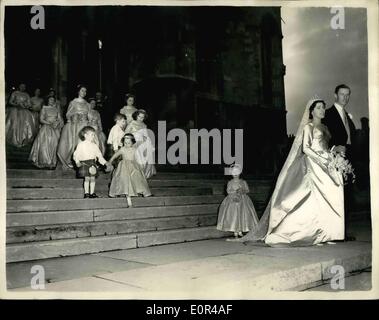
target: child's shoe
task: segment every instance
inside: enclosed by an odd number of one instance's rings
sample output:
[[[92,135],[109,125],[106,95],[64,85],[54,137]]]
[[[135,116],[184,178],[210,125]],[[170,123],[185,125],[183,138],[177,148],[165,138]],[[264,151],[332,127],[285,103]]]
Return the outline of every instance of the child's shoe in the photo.
[[[85,193],[84,196],[84,198],[90,198],[90,194],[89,193]]]
[[[89,197],[90,198],[97,198],[99,197],[95,194],[97,193],[92,193],[94,194],[90,194]]]

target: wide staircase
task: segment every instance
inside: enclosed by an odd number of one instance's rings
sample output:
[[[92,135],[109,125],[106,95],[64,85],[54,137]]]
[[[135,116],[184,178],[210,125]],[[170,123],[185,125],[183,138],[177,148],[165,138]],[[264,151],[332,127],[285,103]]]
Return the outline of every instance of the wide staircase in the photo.
[[[126,198],[108,198],[109,174],[102,173],[96,181],[96,193],[101,197],[96,199],[83,199],[82,179],[76,179],[74,171],[66,172],[60,169],[52,170],[42,170],[36,169],[28,163],[18,159],[25,158],[27,151],[19,149],[14,152],[7,152],[7,177],[6,252],[7,262],[15,262],[94,253],[106,251],[144,247],[165,244],[225,237],[226,233],[216,230],[218,207],[223,199],[228,178],[218,173],[160,172],[148,181],[154,196],[146,198],[140,197],[132,199],[133,206],[128,208]],[[248,180],[251,190],[251,196],[258,211],[261,212],[267,200],[272,182],[266,178]]]
[[[195,172],[188,172],[194,168],[182,167],[158,167],[158,174],[148,181],[154,196],[146,198],[140,197],[132,199],[133,206],[128,208],[126,198],[108,198],[108,189],[110,174],[101,173],[96,183],[96,193],[101,197],[97,199],[83,199],[82,179],[76,179],[73,171],[67,172],[60,169],[52,170],[38,170],[27,161],[28,152],[27,148],[7,148],[7,171],[6,186],[7,190],[6,213],[6,262],[16,262],[135,248],[225,237],[227,234],[216,230],[218,208],[225,195],[225,187],[229,178],[220,173]],[[250,195],[260,217],[272,191],[273,179],[269,177],[247,177],[246,179],[250,187]],[[369,193],[356,191],[355,195],[357,206],[353,220],[370,219]]]

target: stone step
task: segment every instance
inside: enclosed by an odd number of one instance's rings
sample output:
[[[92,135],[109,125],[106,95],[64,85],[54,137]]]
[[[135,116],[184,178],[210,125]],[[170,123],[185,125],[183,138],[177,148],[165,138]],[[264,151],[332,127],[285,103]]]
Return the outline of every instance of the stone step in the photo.
[[[35,167],[34,165],[28,162],[23,162],[19,163],[10,161],[7,161],[6,164],[7,170],[16,170],[21,169],[29,171],[37,172],[40,171],[39,168]]]
[[[32,164],[32,162],[28,160],[29,156],[29,154],[24,154],[22,159],[20,156],[16,155],[7,155],[6,158],[7,163],[28,163]]]
[[[78,188],[83,186],[83,179],[79,179],[67,177],[68,178],[48,178],[44,179],[24,178],[7,178],[7,188],[65,188],[69,188],[76,187]],[[148,182],[150,187],[190,187],[202,186],[205,184],[219,184],[223,185],[227,183],[227,181],[221,180],[203,180],[199,181],[198,179],[178,180],[149,179]],[[95,181],[97,186],[110,184],[110,177],[106,176],[99,178]]]
[[[7,189],[7,199],[15,200],[40,199],[82,199],[84,195],[84,191],[82,187],[77,188],[25,188]],[[180,196],[203,195],[210,195],[214,193],[211,187],[166,187],[164,188],[151,188],[151,192],[156,196]],[[107,185],[96,186],[96,194],[102,198],[108,198],[108,193],[109,189]]]
[[[75,177],[75,170],[69,170],[65,171],[60,168],[53,170],[44,170],[35,168],[37,170],[13,169],[7,169],[7,178],[34,178],[39,179],[64,178],[68,177],[73,178]],[[220,180],[221,179],[226,180],[230,178],[229,176],[224,176],[223,174],[213,173],[189,172],[160,172],[158,171],[157,175],[148,180],[161,179],[183,180],[190,179],[212,179]],[[244,175],[244,179],[249,180],[251,179],[256,180],[267,180],[272,181],[272,177],[260,176]],[[101,176],[106,176],[110,177],[110,174],[105,174],[101,173]]]
[[[88,237],[84,238],[45,241],[25,243],[9,244],[6,248],[6,263],[50,258],[104,252],[107,251],[152,246],[156,245],[210,239],[226,237],[226,233],[218,231],[215,226],[202,227],[142,232],[130,234],[107,236]]]
[[[7,199],[18,199],[23,198],[30,193],[26,190],[16,190],[19,189],[34,188],[33,193],[39,192],[39,190],[44,193],[47,198],[55,198],[53,190],[41,191],[45,188],[57,188],[61,190],[65,188],[69,189],[66,194],[73,194],[72,189],[78,189],[73,198],[79,198],[83,196],[82,183],[82,179],[69,178],[63,179],[38,179],[16,178],[7,178]],[[175,187],[179,189],[184,187],[203,188],[211,188],[213,194],[218,195],[225,194],[226,188],[227,180],[202,180],[196,179],[180,180],[150,179],[148,183],[154,195],[158,196],[169,195],[173,195],[172,190],[162,190]],[[267,201],[272,188],[272,181],[262,180],[249,180],[248,183],[252,194],[254,198],[260,201]],[[96,192],[101,196],[106,197],[109,183],[109,178],[98,178],[96,184]],[[190,195],[198,194],[196,190],[186,192],[184,189],[175,194]],[[154,188],[162,188],[164,189],[155,191]]]
[[[199,215],[213,214],[218,211],[219,203],[213,204],[196,204],[180,206],[145,207],[129,208],[98,209],[90,210],[63,211],[31,212],[19,212],[7,213],[6,220],[7,227],[35,226],[63,224],[70,224],[86,222],[91,222],[121,220],[146,219],[151,218],[174,217],[190,215],[196,214]]]
[[[7,178],[7,188],[40,188],[44,187],[49,188],[60,187],[58,188],[73,187],[81,187],[83,184],[83,179],[77,179],[72,176],[61,177],[29,178]],[[148,182],[150,187],[169,187],[178,186],[176,187],[198,186],[211,185],[222,186],[226,187],[228,180],[224,178],[216,179],[163,179],[160,177],[155,177],[148,180]],[[250,188],[272,188],[272,180],[254,180],[246,180]],[[108,184],[111,179],[109,175],[101,175],[96,181],[96,185]]]
[[[8,152],[7,151],[6,156],[7,160],[9,158],[15,159],[24,160],[24,161],[28,159],[30,152],[30,150],[13,150],[15,151]]]
[[[96,199],[54,199],[32,200],[7,200],[7,212],[30,212],[53,211],[83,210],[100,209],[125,208],[127,203],[125,198],[100,198]],[[142,197],[136,197],[132,199],[133,205],[135,207],[170,206],[177,205],[204,204],[220,203],[224,197],[223,195],[197,195],[193,196],[156,196],[144,198]]]
[[[69,239],[98,236],[104,236],[152,231],[185,228],[190,228],[206,226],[213,226],[217,224],[217,212],[205,215],[198,214],[194,210],[193,215],[189,215],[173,217],[139,219],[112,221],[102,221],[71,224],[66,223],[64,224],[39,226],[17,227],[7,228],[6,235],[6,244],[39,241],[46,241],[64,239]]]

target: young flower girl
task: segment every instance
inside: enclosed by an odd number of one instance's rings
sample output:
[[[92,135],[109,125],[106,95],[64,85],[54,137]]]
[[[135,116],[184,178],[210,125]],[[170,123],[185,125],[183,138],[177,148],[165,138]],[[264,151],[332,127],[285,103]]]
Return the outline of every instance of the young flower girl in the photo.
[[[135,145],[136,141],[133,135],[129,133],[124,136],[123,140],[124,146],[117,151],[108,162],[111,163],[117,158],[121,156],[122,159],[113,173],[109,193],[110,197],[122,196],[124,195],[127,197],[128,205],[132,207],[131,197],[137,196],[141,193],[145,198],[152,195],[141,167],[136,157],[137,157]]]
[[[228,194],[221,204],[219,210],[217,229],[223,231],[229,231],[234,232],[234,237],[237,238],[243,236],[243,232],[247,232],[255,229],[259,221],[253,204],[250,198],[247,194],[249,192],[249,188],[246,182],[242,179],[240,179],[241,169],[240,165],[234,165],[231,170],[231,173],[233,177],[227,184],[227,192]],[[226,239],[229,241],[233,239]]]

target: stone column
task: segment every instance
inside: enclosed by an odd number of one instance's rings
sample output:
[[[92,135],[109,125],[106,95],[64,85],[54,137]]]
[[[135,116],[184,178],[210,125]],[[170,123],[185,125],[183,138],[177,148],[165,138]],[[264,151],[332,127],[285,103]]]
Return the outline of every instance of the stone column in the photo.
[[[51,78],[51,85],[56,91],[62,106],[65,106],[67,103],[67,42],[60,36],[58,36],[55,41],[53,45],[52,50],[53,68]]]

